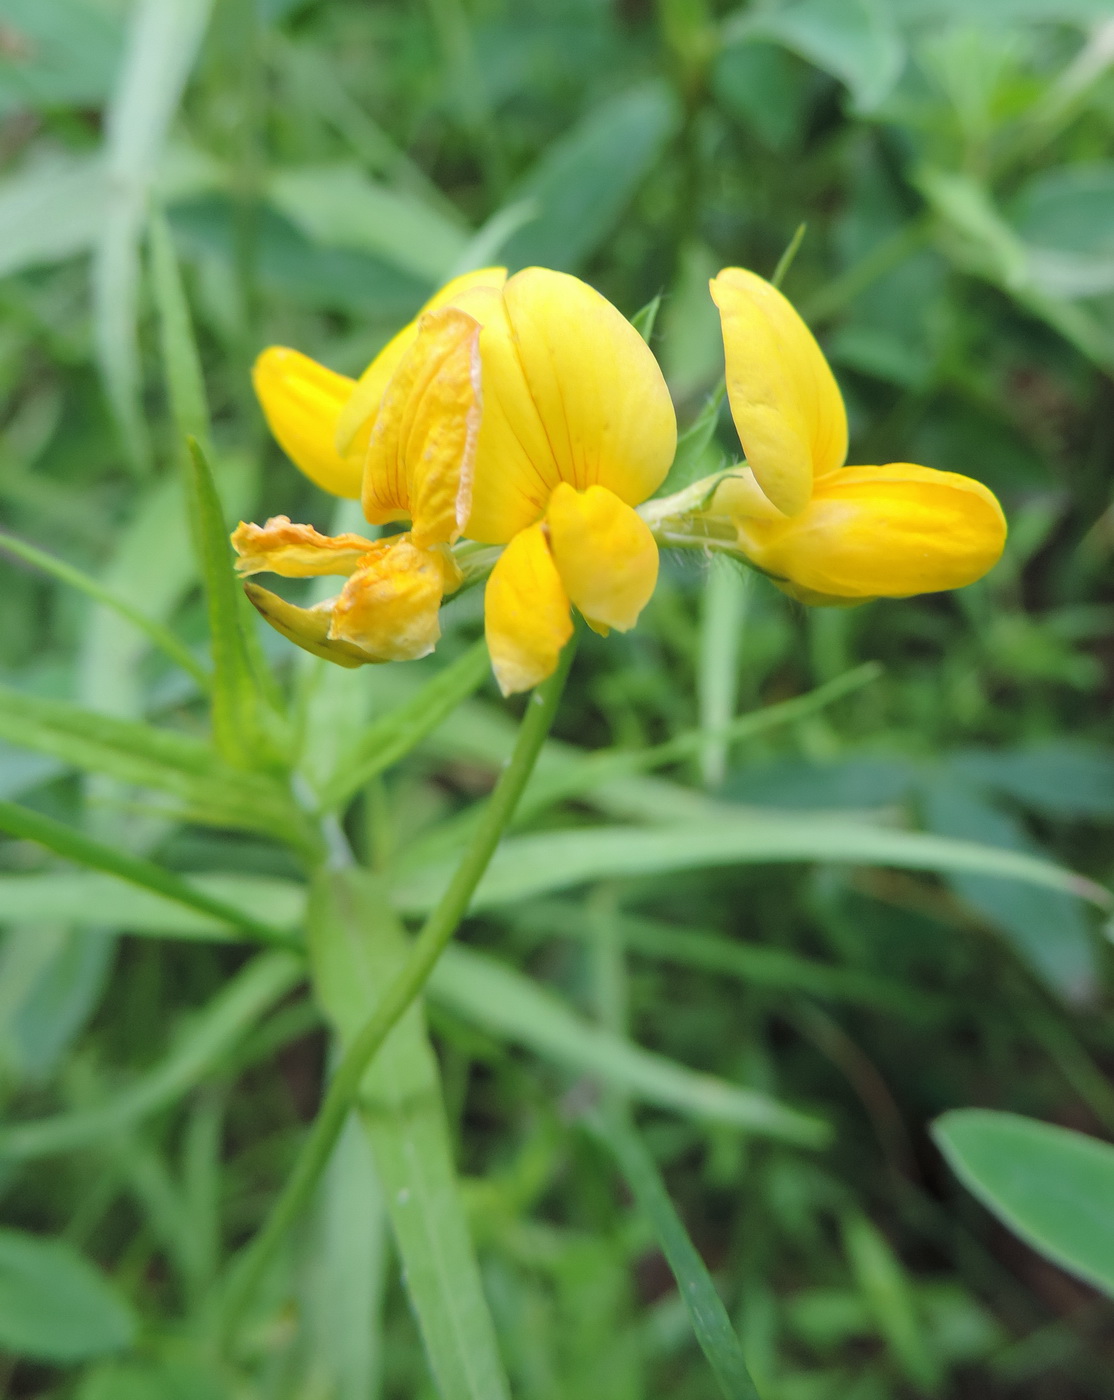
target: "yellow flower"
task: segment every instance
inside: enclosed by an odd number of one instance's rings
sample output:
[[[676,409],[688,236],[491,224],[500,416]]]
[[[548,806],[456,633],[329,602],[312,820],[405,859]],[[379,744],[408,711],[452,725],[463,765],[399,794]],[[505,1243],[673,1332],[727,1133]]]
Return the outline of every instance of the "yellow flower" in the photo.
[[[481,291],[495,292],[505,280],[505,270],[495,267],[450,281],[378,355],[359,381],[348,380],[291,349],[273,347],[261,353],[253,374],[257,394],[275,437],[302,471],[331,494],[362,498],[365,516],[374,524],[410,519],[408,533],[375,542],[352,534],[333,539],[279,516],[261,527],[241,524],[233,536],[241,576],[269,570],[292,578],[335,573],[348,577],[341,595],[316,610],[298,609],[253,586],[248,595],[271,624],[309,649],[347,663],[419,658],[432,650],[440,634],[438,614],[443,595],[460,585],[461,575],[447,547],[459,537],[468,514],[479,417],[479,322],[462,308]]]
[[[632,628],[657,583],[658,552],[649,528],[633,508],[655,492],[669,469],[677,442],[673,406],[656,360],[634,327],[600,294],[570,275],[532,267],[510,278],[501,292],[485,292],[479,341],[482,405],[467,533],[476,542],[507,545],[492,571],[485,599],[486,634],[496,676],[504,695],[527,689],[550,674],[571,631],[570,604],[598,631]]]
[[[572,276],[533,267],[506,280],[502,269],[489,269],[452,282],[380,354],[358,382],[343,379],[289,350],[265,351],[256,368],[255,383],[274,434],[303,472],[335,494],[360,497],[366,518],[376,524],[409,520],[409,532],[375,544],[356,535],[330,539],[279,517],[261,528],[241,525],[233,538],[242,575],[268,570],[294,576],[335,572],[348,578],[323,630],[321,609],[304,616],[254,586],[248,595],[279,631],[343,663],[424,656],[437,641],[440,598],[462,581],[449,548],[464,534],[479,544],[505,545],[489,580],[485,604],[486,633],[497,680],[505,694],[529,688],[550,674],[571,631],[573,605],[599,633],[632,628],[657,583],[658,553],[649,527],[634,509],[660,485],[674,456],[677,426],[669,394],[655,359],[633,326],[602,296]]]
[[[710,510],[735,522],[741,551],[792,595],[811,603],[849,603],[882,596],[897,597],[961,587],[983,576],[1001,557],[1007,526],[998,500],[983,484],[963,476],[910,464],[846,467],[847,419],[839,389],[819,346],[789,301],[770,284],[749,271],[729,267],[711,282],[711,294],[721,314],[729,405],[749,466],[718,487]]]

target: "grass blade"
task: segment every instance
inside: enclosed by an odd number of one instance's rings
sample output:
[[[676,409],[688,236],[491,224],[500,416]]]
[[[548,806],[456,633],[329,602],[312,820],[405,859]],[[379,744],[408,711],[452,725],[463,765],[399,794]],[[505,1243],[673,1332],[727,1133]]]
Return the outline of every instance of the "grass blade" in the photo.
[[[152,862],[132,855],[89,837],[77,830],[18,804],[0,800],[0,829],[17,838],[35,841],[60,856],[91,869],[109,874],[229,924],[265,942],[288,945],[293,941],[289,933],[258,920],[240,908],[215,898]]]
[[[580,829],[517,837],[502,844],[477,891],[472,908],[490,908],[602,878],[659,875],[668,871],[738,865],[823,861],[935,871],[960,870],[1018,880],[1071,893],[1107,909],[1112,901],[1109,892],[1089,879],[1046,860],[1015,851],[921,833],[802,815],[799,819],[772,814],[761,818],[741,817],[652,829],[608,827]],[[395,890],[395,906],[407,913],[422,913],[433,907],[451,872],[451,864],[438,861],[407,872]]]
[[[593,1132],[611,1149],[640,1211],[651,1225],[689,1313],[695,1335],[727,1400],[762,1400],[748,1371],[739,1341],[712,1280],[669,1197],[655,1163],[634,1128],[617,1117],[606,1124],[593,1124]]]
[[[826,1123],[792,1109],[766,1095],[693,1070],[640,1047],[606,1029],[587,1022],[544,987],[497,960],[455,944],[446,949],[429,982],[430,996],[495,1037],[508,1039],[576,1073],[596,1075],[623,1092],[664,1108],[808,1147],[822,1147],[829,1137]]]
[[[93,255],[94,330],[97,353],[109,400],[132,466],[142,472],[150,466],[150,444],[140,402],[142,380],[137,333],[140,275],[140,246],[148,194],[168,130],[179,103],[207,22],[211,0],[142,0],[134,12],[124,66],[106,117],[106,164],[110,194],[102,230]]]
[[[162,359],[172,413],[178,434],[183,441],[190,435],[206,446],[210,440],[210,417],[201,365],[170,229],[161,210],[151,214],[149,230],[153,290],[159,318]]]
[[[127,600],[73,566],[5,532],[0,531],[0,547],[27,563],[53,576],[61,582],[82,592],[131,623],[171,660],[192,676],[203,691],[209,690],[210,676],[181,640],[164,624],[145,615]]]

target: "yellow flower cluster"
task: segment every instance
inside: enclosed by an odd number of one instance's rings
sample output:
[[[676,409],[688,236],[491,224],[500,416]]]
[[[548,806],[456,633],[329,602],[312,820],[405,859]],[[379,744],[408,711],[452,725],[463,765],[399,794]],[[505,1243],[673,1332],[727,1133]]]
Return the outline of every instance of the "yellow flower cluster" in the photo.
[[[572,629],[573,606],[598,633],[632,628],[656,586],[659,549],[649,520],[669,511],[637,509],[659,490],[677,448],[675,414],[660,368],[641,336],[606,299],[575,277],[535,267],[509,277],[491,267],[453,280],[384,348],[357,382],[334,373],[295,351],[273,346],[256,361],[254,385],[273,434],[298,468],[333,495],[359,499],[370,524],[407,523],[408,529],[373,540],[352,533],[332,538],[278,516],[261,527],[242,523],[233,536],[241,575],[270,571],[292,577],[333,574],[346,578],[339,595],[314,609],[298,609],[251,585],[248,591],[264,616],[295,642],[345,665],[421,657],[437,644],[441,599],[462,584],[460,540],[499,548],[485,590],[485,629],[495,674],[505,695],[531,687],[551,673]],[[917,466],[845,467],[848,422],[828,362],[790,303],[770,284],[742,269],[726,269],[710,285],[723,323],[729,403],[748,461],[713,487],[697,514],[727,523],[737,551],[806,603],[838,603],[964,586],[988,571],[1002,551],[1006,526],[995,496],[974,480]]]

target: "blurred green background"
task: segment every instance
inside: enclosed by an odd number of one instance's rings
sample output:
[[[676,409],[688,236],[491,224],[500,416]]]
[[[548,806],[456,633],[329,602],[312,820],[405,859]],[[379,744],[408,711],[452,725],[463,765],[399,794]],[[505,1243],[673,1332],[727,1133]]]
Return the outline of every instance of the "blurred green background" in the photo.
[[[561,808],[558,822],[715,823],[732,804],[884,822],[1035,852],[1110,882],[1114,786],[1110,723],[1114,652],[1114,19],[1105,0],[788,0],[739,8],[693,0],[61,0],[0,0],[0,509],[5,529],[104,580],[200,649],[206,638],[150,304],[147,209],[167,213],[203,352],[222,495],[231,520],[284,513],[325,528],[356,523],[296,473],[266,436],[247,373],[258,349],[277,341],[355,375],[443,279],[480,262],[550,265],[586,277],[630,315],[663,293],[654,341],[685,425],[723,373],[708,277],[729,263],[770,275],[800,223],[808,229],[784,286],[830,355],[849,407],[853,462],[909,460],[978,477],[1000,494],[1012,527],[1006,558],[986,581],[954,595],[807,613],[758,579],[687,557],[666,560],[658,592],[633,635],[583,641],[556,733],[584,748],[635,749],[794,696],[872,660],[883,674],[827,708],[733,746],[709,736],[695,760],[595,789]],[[635,1040],[669,1058],[816,1110],[836,1125],[835,1146],[809,1154],[685,1115],[649,1114],[646,1136],[742,1336],[750,1367],[769,1400],[1114,1396],[1110,1306],[1007,1235],[951,1177],[926,1133],[933,1116],[958,1105],[1005,1107],[1103,1136],[1114,1133],[1109,950],[1090,911],[1070,896],[980,876],[795,866],[703,868],[698,857],[676,873],[610,879],[497,909],[467,926],[470,943],[525,971],[587,1018],[624,1012]],[[336,1178],[291,1248],[286,1277],[234,1362],[213,1360],[200,1321],[219,1260],[258,1223],[317,1104],[326,1042],[302,992],[246,1019],[144,1116],[83,1142],[0,1164],[4,1224],[61,1238],[112,1277],[114,1302],[89,1336],[22,1344],[0,1256],[0,1370],[7,1396],[90,1400],[392,1400],[433,1394],[376,1201]],[[601,1151],[575,1124],[582,1080],[448,994],[429,1006],[473,1229],[514,1393],[526,1400],[703,1400],[717,1393],[664,1264]],[[145,937],[159,928],[82,900],[34,845],[0,844],[0,1100],[15,1120],[95,1108],[160,1071],[244,959],[234,947]],[[197,692],[118,617],[7,555],[0,562],[0,680],[21,692],[197,728]],[[291,876],[277,845],[170,821],[142,795],[22,748],[0,745],[0,792],[190,872]],[[491,784],[511,721],[490,685],[397,768],[350,824],[382,865],[404,867],[440,823]],[[478,635],[480,598],[469,593],[445,611],[446,640],[432,661],[357,673],[368,713],[382,713]],[[600,977],[599,947],[617,938],[628,954],[619,987]],[[306,669],[273,633],[261,638],[284,679]],[[725,414],[707,468],[739,453]]]

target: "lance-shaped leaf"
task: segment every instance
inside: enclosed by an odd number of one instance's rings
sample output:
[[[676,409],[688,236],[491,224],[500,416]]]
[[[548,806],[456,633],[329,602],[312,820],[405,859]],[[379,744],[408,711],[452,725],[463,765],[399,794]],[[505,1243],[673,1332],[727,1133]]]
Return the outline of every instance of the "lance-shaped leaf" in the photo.
[[[421,1005],[415,1002],[393,1030],[367,1072],[361,1091],[360,1112],[370,1138],[402,1263],[407,1290],[418,1319],[429,1362],[442,1400],[507,1400],[509,1394],[455,1176],[436,1059],[427,1039]],[[309,925],[316,991],[343,1044],[357,1034],[406,956],[407,941],[391,911],[384,886],[364,873],[348,870],[323,877],[312,895]]]

